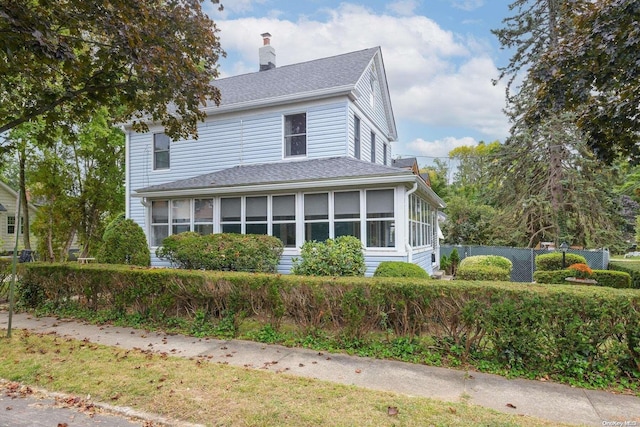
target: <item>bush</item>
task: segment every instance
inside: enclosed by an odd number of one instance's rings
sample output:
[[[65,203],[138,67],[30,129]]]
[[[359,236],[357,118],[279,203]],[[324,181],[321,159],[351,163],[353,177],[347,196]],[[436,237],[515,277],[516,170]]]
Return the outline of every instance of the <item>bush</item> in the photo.
[[[574,277],[579,278],[589,278],[593,275],[593,270],[587,265],[583,263],[577,263],[569,266],[568,269],[569,270],[573,271],[574,275]]]
[[[101,263],[112,264],[128,264],[142,266],[150,266],[150,253],[145,234],[141,227],[131,219],[125,219],[124,216],[119,216],[107,226],[103,235],[103,242],[96,256],[97,261]]]
[[[460,263],[460,257],[457,248],[453,248],[449,258],[449,261],[451,265],[451,275],[455,275],[458,269],[458,267]]]
[[[335,239],[328,239],[324,242],[308,241],[304,243],[301,249],[301,259],[297,258],[293,258],[293,266],[291,272],[297,275],[320,276],[363,276],[366,268],[361,240],[353,236],[342,236]]]
[[[178,268],[187,269],[221,270],[255,272],[276,272],[283,249],[283,245],[281,240],[273,236],[245,234],[223,233],[203,235],[193,232],[185,232],[169,236],[163,240],[163,246],[157,249],[156,254],[159,258],[166,259]]]
[[[374,277],[402,277],[425,278],[430,278],[428,273],[424,269],[417,265],[412,263],[396,261],[384,261],[379,264],[374,273]]]
[[[492,255],[479,255],[467,257],[462,260],[456,274],[456,279],[469,280],[500,280],[509,281],[512,267],[511,261],[504,257]]]
[[[592,274],[589,278],[596,280],[595,286],[602,286],[622,289],[627,288],[631,288],[631,276],[627,273],[619,271],[603,270],[592,270]],[[542,284],[575,284],[564,280],[569,277],[575,277],[575,270],[565,269],[566,270],[542,271],[535,271],[533,277],[535,282]]]
[[[445,274],[450,275],[452,274],[452,267],[451,260],[445,255],[441,255],[440,262],[440,269],[445,271]]]
[[[628,273],[631,277],[631,287],[636,289],[640,289],[640,263],[630,262],[610,262],[608,266],[609,271],[617,271],[624,272]]]
[[[535,261],[536,270],[548,271],[559,270],[563,269],[562,258],[563,260],[563,254],[559,252],[554,252],[552,253],[537,255]],[[578,254],[566,253],[565,256],[565,268],[570,265],[580,263],[587,264],[586,258]]]
[[[540,377],[594,387],[632,387],[637,391],[640,374],[640,292],[631,290],[578,286],[543,286],[503,283],[432,281],[426,287],[424,279],[406,278],[308,277],[290,275],[150,269],[125,266],[27,263],[20,266],[24,286],[38,293],[21,294],[23,304],[31,302],[42,311],[58,306],[61,312],[85,313],[124,320],[133,315],[137,323],[151,318],[157,328],[165,322],[191,317],[208,319],[221,325],[228,321],[231,332],[238,331],[245,316],[250,316],[246,325],[268,321],[275,329],[280,319],[287,318],[306,331],[315,330],[321,334],[344,333],[358,339],[358,345],[380,345],[382,333],[402,335],[413,343],[429,341],[429,354],[453,361],[465,360],[473,366],[517,376]],[[339,345],[354,345],[353,341],[340,341]],[[123,316],[113,318],[114,308]],[[419,355],[415,360],[424,361]]]

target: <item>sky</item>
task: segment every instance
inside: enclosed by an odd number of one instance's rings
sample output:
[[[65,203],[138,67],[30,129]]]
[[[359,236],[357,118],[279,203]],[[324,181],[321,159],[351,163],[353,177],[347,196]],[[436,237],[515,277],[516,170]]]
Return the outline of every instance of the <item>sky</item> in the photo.
[[[399,139],[392,144],[393,157],[417,157],[420,166],[430,165],[435,157],[445,159],[454,147],[498,140],[503,142],[508,135],[509,123],[503,112],[505,105],[505,82],[492,83],[499,75],[498,67],[505,66],[509,60],[509,52],[503,50],[490,30],[502,27],[502,20],[509,15],[508,0],[449,0],[345,1],[321,0],[222,0],[223,12],[205,1],[205,10],[218,26],[221,45],[228,55],[219,62],[221,78],[258,71],[258,50],[262,43],[261,33],[271,33],[271,43],[276,53],[276,65],[281,66],[373,47],[381,47]]]

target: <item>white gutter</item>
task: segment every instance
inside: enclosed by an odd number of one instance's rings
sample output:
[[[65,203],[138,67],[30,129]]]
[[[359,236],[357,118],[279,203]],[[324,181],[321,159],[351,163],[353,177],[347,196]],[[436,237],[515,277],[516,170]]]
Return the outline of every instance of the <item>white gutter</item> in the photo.
[[[418,184],[416,181],[413,186],[410,190],[406,192],[405,207],[405,237],[406,235],[405,242],[405,249],[408,255],[407,261],[412,264],[412,258],[413,250],[410,244],[410,236],[411,232],[410,227],[410,219],[409,221],[410,215],[409,208],[410,202],[409,204],[410,195],[414,193],[418,188]]]

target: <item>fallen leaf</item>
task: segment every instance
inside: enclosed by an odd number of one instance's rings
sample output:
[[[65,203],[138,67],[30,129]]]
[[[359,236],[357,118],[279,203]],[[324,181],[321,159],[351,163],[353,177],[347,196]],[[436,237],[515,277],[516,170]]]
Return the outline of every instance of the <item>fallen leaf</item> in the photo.
[[[454,408],[450,407],[447,409],[451,412],[449,413],[456,414],[457,412],[458,411]]]
[[[361,370],[360,369],[356,369],[355,372],[355,373],[360,374],[361,372]]]
[[[399,412],[397,407],[393,406],[388,406],[387,411],[388,415],[390,416],[394,416],[398,415]]]
[[[511,408],[516,409],[516,406],[510,403],[507,403],[506,406],[507,407]]]

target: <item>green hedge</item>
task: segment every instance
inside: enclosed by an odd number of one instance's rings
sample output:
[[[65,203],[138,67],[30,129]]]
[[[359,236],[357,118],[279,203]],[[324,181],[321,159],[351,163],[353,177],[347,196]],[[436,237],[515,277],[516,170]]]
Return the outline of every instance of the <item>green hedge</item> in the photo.
[[[563,270],[563,254],[559,252],[553,252],[553,253],[537,255],[535,258],[535,266],[537,271],[546,271]],[[565,268],[573,264],[581,263],[588,265],[586,258],[578,254],[566,253],[564,265]]]
[[[193,232],[186,232],[172,235],[163,240],[163,246],[157,249],[156,254],[159,258],[168,260],[175,266],[182,269],[239,271],[258,272],[275,272],[279,263],[283,248],[282,241],[276,237],[264,235],[222,233],[203,235]]]
[[[301,248],[301,254],[300,258],[294,257],[291,272],[297,275],[320,276],[364,276],[366,267],[362,244],[359,238],[352,236],[341,236],[335,239],[328,239],[323,242],[311,241],[306,241]]]
[[[625,272],[630,274],[632,283],[631,287],[636,289],[640,289],[640,262],[628,262],[630,261],[619,262],[611,261],[608,266],[609,270]]]
[[[478,280],[501,281],[509,281],[512,267],[511,261],[504,257],[493,255],[479,255],[477,256],[470,256],[463,259],[460,264],[456,272],[456,280]]]
[[[520,375],[548,376],[600,386],[618,381],[640,381],[640,295],[637,291],[583,286],[528,285],[496,282],[433,281],[405,278],[315,277],[267,274],[148,269],[121,266],[29,263],[21,266],[23,280],[20,293],[22,304],[34,307],[85,307],[93,313],[103,310],[117,310],[160,321],[201,312],[209,319],[233,318],[236,323],[246,316],[268,320],[277,329],[284,318],[307,330],[340,330],[345,337],[363,341],[371,331],[376,340],[391,332],[411,339],[424,336],[434,343],[432,349],[465,361]]]
[[[379,264],[374,273],[374,277],[402,277],[425,278],[430,278],[429,274],[424,269],[417,265],[412,263],[397,261],[384,261]]]
[[[596,286],[600,286],[624,289],[632,287],[631,277],[628,273],[620,271],[600,270],[593,270],[592,279],[596,280]],[[568,277],[575,277],[575,271],[567,269],[566,270],[544,271],[538,271],[534,272],[534,281],[540,284],[576,284],[565,280]]]

